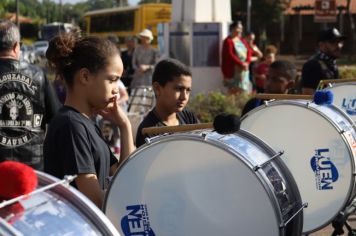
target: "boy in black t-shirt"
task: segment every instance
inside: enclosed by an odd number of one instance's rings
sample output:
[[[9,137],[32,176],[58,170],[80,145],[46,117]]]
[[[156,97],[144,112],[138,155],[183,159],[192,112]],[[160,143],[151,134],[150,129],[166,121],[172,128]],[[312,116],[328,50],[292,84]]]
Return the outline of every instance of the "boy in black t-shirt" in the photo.
[[[290,89],[294,87],[297,75],[297,71],[295,66],[292,62],[281,60],[279,60],[272,63],[269,67],[265,84],[265,93],[276,94],[284,94],[288,93]],[[255,98],[252,98],[247,102],[242,111],[241,116],[245,115],[247,113],[251,110],[263,104],[263,100]]]
[[[148,114],[138,127],[136,139],[136,146],[138,147],[145,143],[145,136],[142,135],[142,129],[147,127],[172,126],[186,124],[193,124],[198,123],[196,116],[191,112],[185,109],[184,109],[188,102],[191,90],[192,78],[192,74],[187,66],[175,59],[166,59],[161,61],[157,64],[153,73],[152,82],[153,89],[156,97],[156,105]]]

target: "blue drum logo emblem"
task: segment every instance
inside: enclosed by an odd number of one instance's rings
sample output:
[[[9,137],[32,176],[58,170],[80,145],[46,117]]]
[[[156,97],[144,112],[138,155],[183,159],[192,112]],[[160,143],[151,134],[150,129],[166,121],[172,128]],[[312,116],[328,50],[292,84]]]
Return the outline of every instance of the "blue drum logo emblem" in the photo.
[[[330,157],[326,157],[326,154],[329,153],[329,149],[317,149],[316,151],[315,149],[315,154],[311,159],[310,163],[313,171],[315,172],[316,188],[319,190],[329,190],[333,189],[332,183],[336,182],[338,179],[339,175],[336,167],[330,159]]]
[[[155,236],[154,232],[153,231],[150,227],[149,218],[147,208],[147,206],[143,204],[144,205],[131,205],[126,207],[127,213],[127,215],[122,218],[121,223],[121,227],[124,234],[126,236],[140,235],[145,236]]]
[[[342,107],[346,112],[349,115],[356,115],[356,99],[348,99],[344,98],[342,102]]]

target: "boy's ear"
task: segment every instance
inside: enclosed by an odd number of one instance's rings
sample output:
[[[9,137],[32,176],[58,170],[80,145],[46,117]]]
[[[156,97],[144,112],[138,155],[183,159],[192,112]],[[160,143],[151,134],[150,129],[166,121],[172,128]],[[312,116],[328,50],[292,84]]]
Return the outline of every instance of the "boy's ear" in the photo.
[[[160,95],[161,86],[160,85],[158,82],[153,82],[152,87],[154,91],[156,97]]]

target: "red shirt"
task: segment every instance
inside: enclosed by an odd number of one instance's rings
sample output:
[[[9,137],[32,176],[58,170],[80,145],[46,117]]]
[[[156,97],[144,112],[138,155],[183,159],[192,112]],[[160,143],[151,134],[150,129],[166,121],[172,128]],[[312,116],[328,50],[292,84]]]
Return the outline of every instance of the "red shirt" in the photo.
[[[232,78],[234,74],[234,66],[237,65],[242,66],[243,62],[240,59],[236,53],[233,40],[232,40],[231,36],[229,36],[224,40],[222,48],[222,60],[221,69],[224,76],[224,78]],[[247,50],[247,56],[245,62],[250,63],[251,57],[251,53],[252,55],[250,48],[247,43],[243,38],[239,38],[245,46]]]
[[[267,75],[268,71],[269,65],[265,63],[261,63],[255,68],[254,72],[257,74],[262,75]],[[260,88],[264,88],[265,80],[257,78],[256,76],[255,78],[255,82],[257,87]]]

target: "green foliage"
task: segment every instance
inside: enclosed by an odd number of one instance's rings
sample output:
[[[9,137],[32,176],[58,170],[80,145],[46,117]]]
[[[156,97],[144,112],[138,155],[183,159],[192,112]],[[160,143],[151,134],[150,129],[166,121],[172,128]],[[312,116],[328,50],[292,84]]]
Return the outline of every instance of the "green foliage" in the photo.
[[[356,66],[340,66],[339,71],[340,75],[339,73],[341,79],[356,79]]]
[[[230,113],[240,115],[243,107],[250,98],[250,96],[246,94],[232,95],[226,95],[220,92],[211,92],[207,94],[200,93],[190,100],[189,105],[188,103],[188,108],[196,114],[198,118],[201,122],[212,122],[215,116],[221,113]]]
[[[152,3],[157,3],[157,0],[141,0],[139,3],[139,4]],[[172,3],[172,0],[161,0],[158,2],[163,3]]]
[[[104,8],[109,8],[113,7],[118,6],[119,0],[88,0],[85,2],[81,2],[74,4],[70,4],[68,3],[60,5],[59,1],[49,0],[19,0],[19,5],[20,15],[31,18],[36,22],[48,23],[55,22],[71,22],[73,21],[79,24],[83,23],[83,16],[85,12],[92,10],[96,10]],[[0,18],[4,16],[7,13],[16,13],[16,0],[0,0]],[[122,0],[123,4],[127,6],[127,0]],[[38,19],[42,19],[41,21]]]
[[[275,22],[280,20],[280,17],[284,10],[287,6],[290,0],[251,0],[251,14],[254,22],[258,25],[262,25],[266,24],[266,20],[269,22]],[[235,0],[231,0],[232,16],[233,20],[237,20],[237,18],[246,17],[247,1]],[[237,13],[241,13],[238,16]]]

